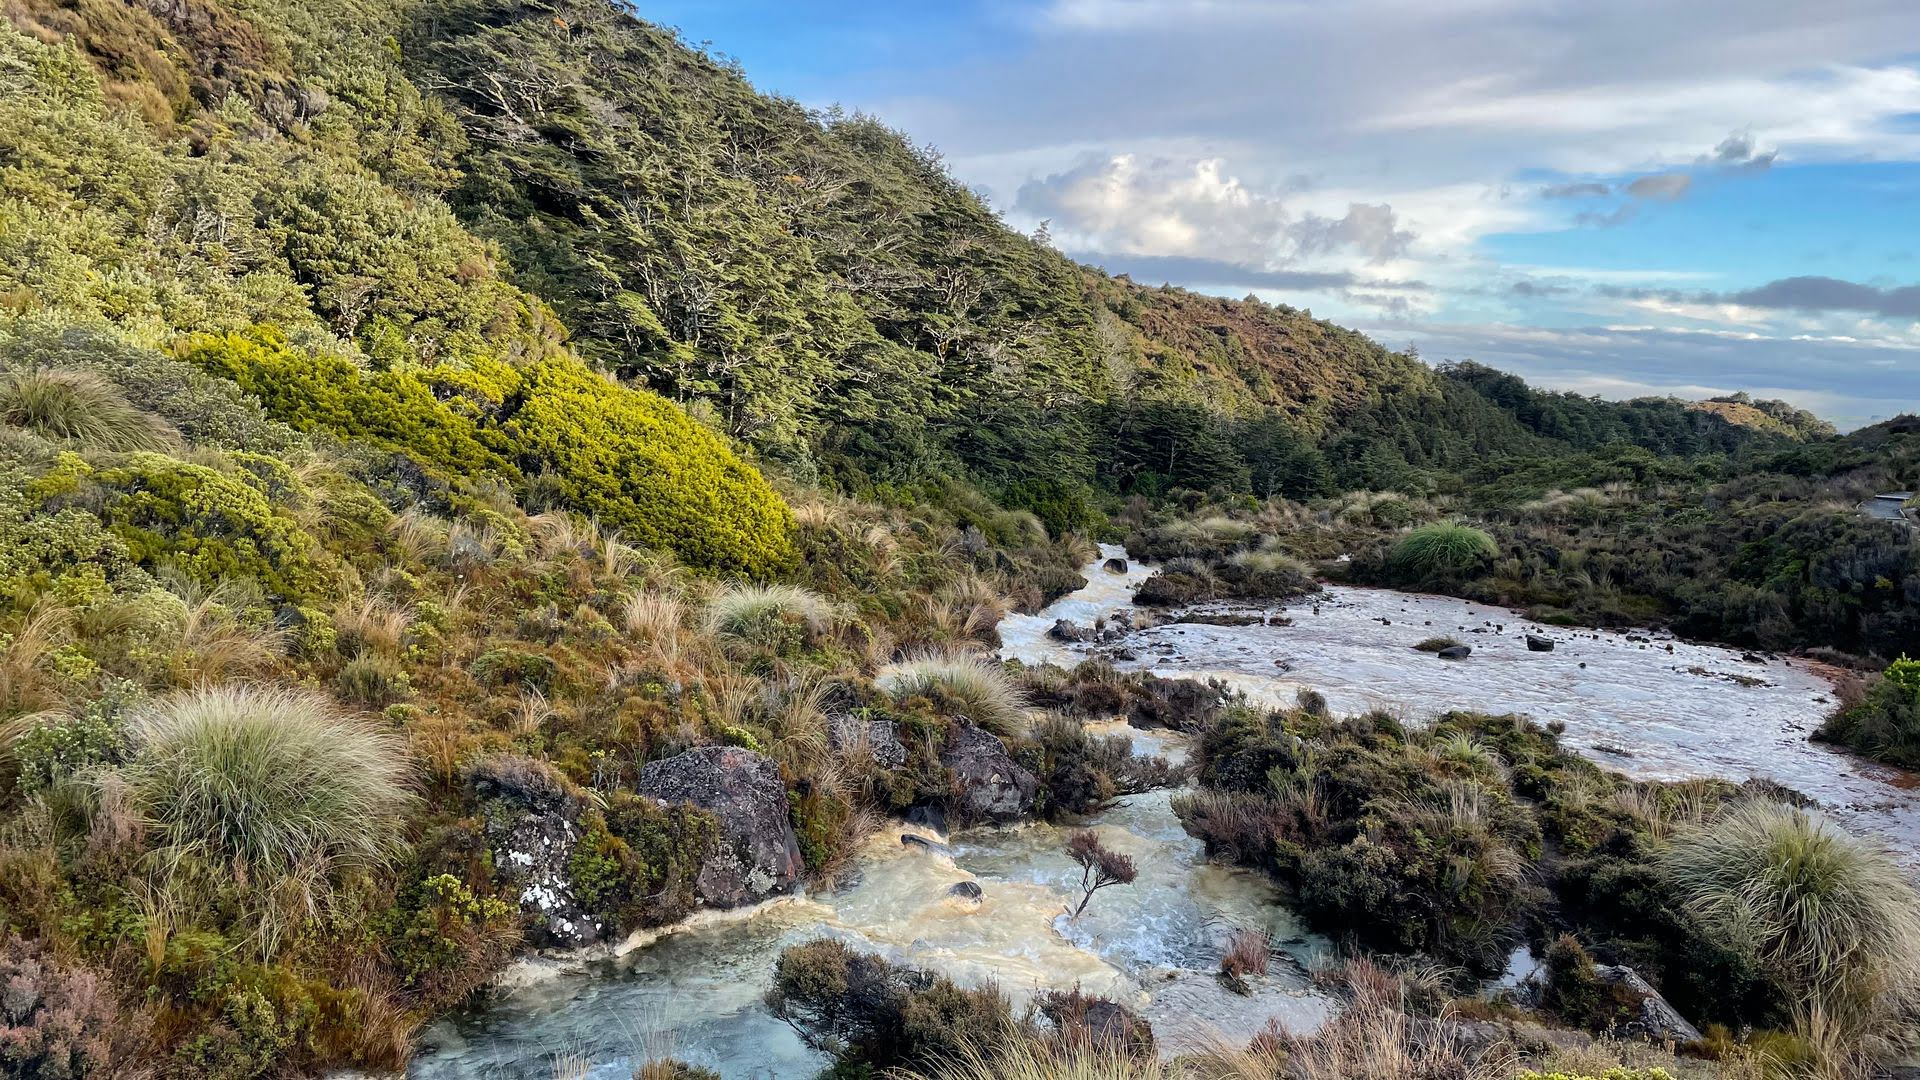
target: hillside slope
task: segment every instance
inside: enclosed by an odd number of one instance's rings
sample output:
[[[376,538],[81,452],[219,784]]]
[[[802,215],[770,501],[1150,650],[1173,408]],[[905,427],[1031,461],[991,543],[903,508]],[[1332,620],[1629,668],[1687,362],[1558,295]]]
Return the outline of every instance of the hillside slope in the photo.
[[[202,278],[200,311],[117,310],[109,319],[159,344],[174,332],[242,329],[252,320],[313,325],[376,364],[465,363],[475,352],[509,360],[533,348],[500,331],[529,294],[553,313],[583,360],[679,401],[802,482],[824,479],[859,491],[961,475],[1069,525],[1096,488],[1153,492],[1171,486],[1244,486],[1259,464],[1222,459],[1220,469],[1144,469],[1104,448],[1146,438],[1139,460],[1190,458],[1191,444],[1244,442],[1237,425],[1268,419],[1320,454],[1336,486],[1397,486],[1495,454],[1535,455],[1590,446],[1598,436],[1538,422],[1476,380],[1448,379],[1361,336],[1287,308],[1147,287],[1090,270],[1007,228],[929,152],[868,116],[812,113],[754,90],[741,73],[605,1],[423,0],[417,3],[184,0],[135,6],[9,0],[13,20],[44,40],[71,39],[102,73],[107,102],[128,104],[172,150],[137,148],[154,170],[191,172],[197,185],[155,176],[180,205],[129,205],[122,229],[172,233],[165,259]],[[1731,449],[1758,439],[1801,437],[1799,428],[1726,422],[1722,410],[1692,413],[1684,436],[1618,416],[1590,426],[1661,452]],[[60,296],[71,318],[105,315],[105,306]],[[181,236],[187,214],[219,225]],[[1591,416],[1634,410],[1586,401]],[[277,249],[285,272],[259,260]]]

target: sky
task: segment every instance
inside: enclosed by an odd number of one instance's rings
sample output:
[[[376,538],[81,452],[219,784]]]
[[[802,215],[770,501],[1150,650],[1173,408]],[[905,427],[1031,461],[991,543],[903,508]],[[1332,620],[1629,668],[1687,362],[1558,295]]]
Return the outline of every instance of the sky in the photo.
[[[738,60],[757,87],[814,106],[868,112],[942,152],[953,173],[1023,232],[1040,229],[1069,256],[1137,279],[1300,306],[1430,360],[1477,359],[1546,386],[1616,398],[1662,393],[1694,398],[1739,391],[1787,400],[1849,428],[1920,408],[1920,0],[1606,0],[904,0],[864,3],[793,0],[638,0],[637,13]]]

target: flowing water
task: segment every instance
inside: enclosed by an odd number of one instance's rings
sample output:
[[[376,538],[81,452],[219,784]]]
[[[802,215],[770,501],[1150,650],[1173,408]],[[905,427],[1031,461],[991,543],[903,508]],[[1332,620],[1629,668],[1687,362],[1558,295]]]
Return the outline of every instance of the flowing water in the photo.
[[[892,825],[873,836],[858,862],[857,879],[842,889],[770,904],[746,915],[703,919],[612,958],[530,962],[515,970],[481,1007],[443,1020],[428,1032],[410,1073],[417,1077],[586,1075],[623,1078],[650,1056],[672,1056],[716,1069],[726,1077],[808,1077],[827,1063],[761,1005],[777,955],[787,945],[829,935],[895,960],[944,973],[966,986],[994,981],[1020,1001],[1041,990],[1075,987],[1130,1004],[1169,1036],[1249,1038],[1274,1018],[1296,1028],[1311,1027],[1326,1015],[1327,1001],[1308,990],[1296,962],[1261,982],[1252,998],[1232,995],[1213,976],[1227,936],[1242,926],[1264,928],[1300,964],[1322,945],[1303,935],[1266,880],[1247,871],[1210,864],[1170,811],[1171,792],[1127,796],[1087,823],[1109,847],[1133,857],[1141,873],[1135,884],[1102,889],[1078,920],[1064,914],[1078,894],[1079,868],[1062,853],[1066,830],[1043,824],[957,833],[950,841],[916,827]],[[1115,726],[1101,733],[1130,732],[1141,752],[1181,755],[1179,736]],[[962,881],[980,885],[978,902],[953,896],[949,890]]]
[[[1075,985],[1139,1008],[1171,1051],[1214,1036],[1243,1041],[1274,1019],[1298,1030],[1319,1023],[1329,1007],[1291,966],[1263,981],[1252,998],[1229,994],[1213,975],[1224,939],[1239,926],[1264,927],[1296,961],[1317,950],[1260,876],[1210,864],[1170,811],[1170,792],[1124,798],[1088,823],[1110,847],[1134,857],[1141,874],[1134,886],[1104,889],[1077,921],[1063,914],[1078,892],[1079,869],[1062,854],[1064,831],[1048,825],[960,833],[949,840],[896,824],[874,836],[858,861],[856,880],[839,890],[777,902],[748,913],[703,917],[615,957],[532,961],[520,966],[477,1008],[445,1019],[428,1032],[411,1071],[415,1077],[625,1077],[648,1056],[674,1056],[716,1069],[726,1077],[809,1077],[826,1063],[760,1003],[782,947],[827,935],[976,985],[992,979],[1018,999]],[[1814,667],[1665,637],[1537,626],[1507,610],[1450,598],[1336,586],[1277,611],[1255,611],[1263,625],[1169,622],[1101,645],[1064,644],[1045,634],[1058,618],[1086,625],[1132,609],[1131,592],[1151,571],[1138,565],[1114,574],[1094,564],[1086,587],[1035,616],[1009,616],[1000,629],[1007,657],[1069,665],[1092,654],[1115,655],[1120,668],[1217,679],[1261,702],[1288,704],[1302,687],[1320,691],[1340,713],[1379,708],[1415,720],[1452,708],[1521,713],[1566,724],[1569,744],[1630,775],[1652,778],[1769,776],[1818,800],[1856,831],[1876,834],[1920,866],[1920,805],[1909,775],[1807,742],[1806,735],[1832,705],[1830,687]],[[1466,660],[1445,661],[1409,646],[1440,634],[1474,646]],[[1141,751],[1181,755],[1178,735],[1130,731]],[[1528,651],[1526,632],[1554,639],[1553,652]],[[977,903],[949,894],[962,881],[981,886]]]
[[[1335,585],[1277,609],[1204,608],[1202,617],[1231,612],[1266,618],[1266,624],[1234,626],[1175,620],[1098,645],[1064,644],[1045,634],[1058,617],[1084,625],[1131,609],[1130,592],[1151,570],[1133,565],[1125,576],[1088,568],[1094,579],[1068,613],[1008,617],[999,627],[1007,655],[1028,662],[1075,663],[1091,654],[1118,655],[1117,668],[1217,680],[1265,704],[1291,704],[1300,689],[1318,690],[1340,714],[1379,708],[1409,720],[1427,719],[1454,707],[1565,723],[1567,744],[1625,775],[1648,779],[1767,777],[1811,797],[1856,833],[1880,838],[1913,869],[1920,866],[1920,777],[1807,739],[1834,705],[1832,687],[1816,664],[1680,640],[1659,632],[1622,632],[1542,626],[1509,609],[1448,597]],[[1472,646],[1472,655],[1456,662],[1413,650],[1414,643],[1445,635]],[[1552,652],[1531,652],[1524,638],[1530,633],[1554,641]]]

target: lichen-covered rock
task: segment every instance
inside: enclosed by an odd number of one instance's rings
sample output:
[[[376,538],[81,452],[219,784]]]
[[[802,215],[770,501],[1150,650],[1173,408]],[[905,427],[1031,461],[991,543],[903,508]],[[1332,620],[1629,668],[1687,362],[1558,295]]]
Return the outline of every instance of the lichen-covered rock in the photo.
[[[543,762],[511,756],[483,759],[468,770],[467,780],[481,802],[483,826],[497,876],[517,888],[522,910],[532,918],[527,938],[540,947],[575,948],[600,942],[610,930],[604,921],[589,913],[574,892],[568,868],[582,834],[578,817],[584,805],[565,780]]]
[[[1003,824],[1021,819],[1030,813],[1039,784],[1034,775],[1014,762],[999,738],[969,722],[956,722],[951,738],[941,754],[941,763],[953,773],[954,790],[950,800],[950,812],[963,822]]]
[[[841,713],[828,717],[827,734],[829,748],[838,755],[869,754],[876,765],[889,770],[900,768],[906,762],[907,752],[890,721],[878,718],[862,718],[851,713]]]
[[[724,837],[703,864],[696,882],[697,897],[706,905],[723,908],[742,906],[795,890],[803,878],[804,864],[789,815],[787,789],[773,760],[741,747],[713,746],[697,748],[643,767],[636,791],[664,803],[689,803],[715,815]]]

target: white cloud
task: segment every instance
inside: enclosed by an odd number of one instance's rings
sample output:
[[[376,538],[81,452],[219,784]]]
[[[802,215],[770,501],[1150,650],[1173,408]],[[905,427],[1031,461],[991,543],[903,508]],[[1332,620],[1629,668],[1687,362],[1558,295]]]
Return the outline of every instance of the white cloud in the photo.
[[[1186,161],[1121,154],[1085,160],[1071,169],[1022,184],[1012,210],[1023,219],[1048,221],[1056,243],[1069,250],[1134,255],[1203,257],[1260,269],[1291,265],[1316,256],[1354,256],[1377,265],[1405,254],[1415,238],[1386,203],[1349,202],[1338,217],[1291,209],[1286,191],[1255,188],[1230,173],[1219,158]]]
[[[1072,248],[1128,254],[1202,256],[1263,266],[1275,259],[1289,214],[1280,198],[1253,190],[1226,172],[1219,158],[1180,163],[1162,158],[1144,161],[1129,153],[1089,160],[1071,169],[1022,185],[1014,209],[1031,218],[1050,220],[1056,241]]]

